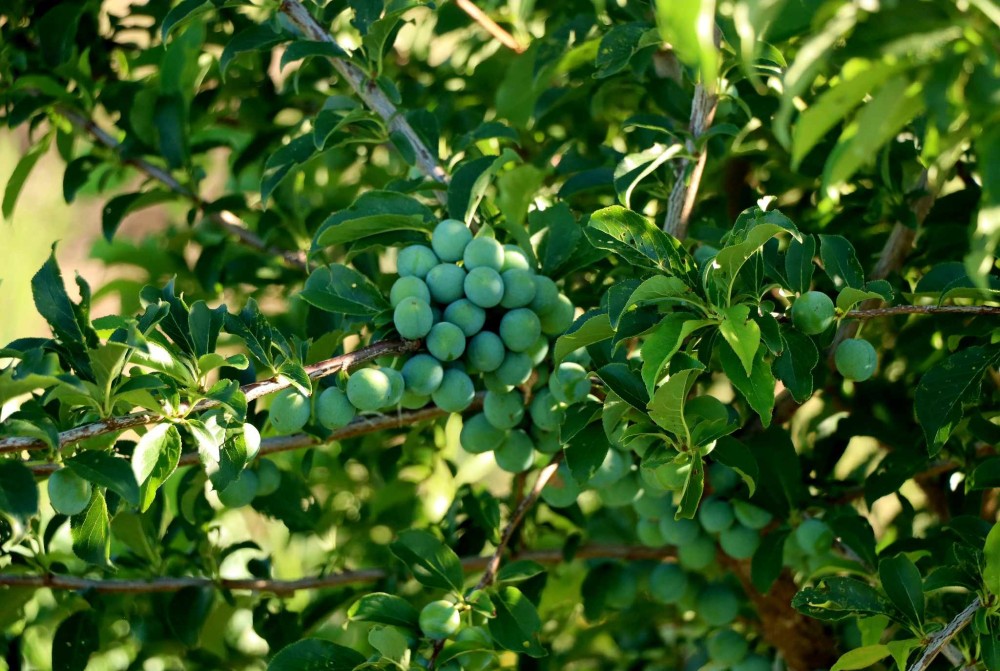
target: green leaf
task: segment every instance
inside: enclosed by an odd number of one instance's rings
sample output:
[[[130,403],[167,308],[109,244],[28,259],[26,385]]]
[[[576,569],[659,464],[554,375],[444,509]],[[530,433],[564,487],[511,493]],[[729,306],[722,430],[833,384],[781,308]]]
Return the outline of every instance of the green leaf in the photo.
[[[537,658],[547,655],[538,640],[541,623],[537,610],[528,598],[517,587],[505,586],[498,589],[492,600],[496,607],[497,616],[488,623],[489,632],[502,648]]]
[[[1000,349],[991,349],[980,346],[974,346],[957,352],[935,366],[922,376],[915,391],[914,404],[917,419],[923,429],[930,454],[935,455],[948,439],[963,415],[963,403],[977,395],[981,379],[987,370],[1000,359]]]
[[[833,577],[822,581],[818,587],[808,587],[799,591],[792,600],[793,607],[809,616],[826,621],[836,621],[854,617],[868,617],[874,615],[886,615],[892,617],[895,613],[891,603],[877,591],[867,584],[853,578],[841,577]]]
[[[842,655],[833,666],[830,671],[850,671],[868,668],[889,655],[890,651],[887,645],[878,644],[859,648],[850,651]]]
[[[536,576],[544,574],[546,571],[545,567],[541,564],[532,560],[517,560],[509,562],[498,571],[497,578],[498,582],[522,582]]]
[[[859,303],[867,300],[876,299],[881,300],[884,298],[883,294],[875,291],[858,289],[851,287],[844,287],[837,296],[836,305],[837,309],[844,313],[848,312]]]
[[[996,523],[987,536],[984,548],[984,558],[985,564],[983,570],[983,582],[986,589],[996,597],[1000,597],[1000,523]]]
[[[835,84],[821,94],[797,119],[792,132],[792,168],[797,169],[808,153],[825,134],[839,123],[847,114],[861,103],[869,93],[902,68],[902,63],[894,63],[884,60],[874,61],[858,58],[848,60],[844,65]]]
[[[379,592],[364,595],[350,607],[347,614],[351,620],[372,622],[401,627],[414,631],[419,630],[419,613],[409,602],[398,596]]]
[[[407,639],[395,627],[375,626],[369,631],[368,642],[381,654],[383,658],[388,659],[397,664],[402,663],[408,652]]]
[[[667,315],[641,345],[641,352],[643,361],[641,375],[649,395],[652,395],[663,371],[680,348],[686,338],[701,328],[715,324],[714,321],[696,318],[689,313],[677,312]]]
[[[35,307],[52,329],[53,334],[70,353],[75,367],[86,376],[90,376],[90,366],[85,353],[87,340],[78,320],[76,307],[71,301],[65,289],[61,272],[55,258],[55,245],[52,252],[40,270],[32,277],[31,284]]]
[[[348,243],[366,237],[383,233],[402,230],[412,230],[428,232],[433,228],[420,215],[380,214],[360,217],[348,220],[326,229],[316,238],[315,245],[319,247],[324,247]]]
[[[639,49],[640,39],[648,29],[647,24],[636,22],[614,26],[602,36],[595,61],[597,72],[593,75],[597,78],[604,78],[622,71],[627,67],[632,57]]]
[[[39,499],[37,487],[31,470],[18,461],[7,460],[0,462],[0,512],[12,522],[18,524],[22,529],[26,527],[30,518],[38,514]]]
[[[210,309],[205,301],[199,300],[191,304],[188,322],[191,339],[195,356],[200,357],[215,352],[219,333],[223,326],[227,312],[225,306],[221,305],[214,309]]]
[[[24,185],[32,170],[40,158],[47,152],[51,142],[52,134],[47,134],[43,139],[33,146],[21,157],[10,176],[6,185],[2,205],[2,215],[7,221],[11,221],[17,200]]]
[[[332,264],[328,266],[317,268],[306,281],[304,289],[299,294],[303,300],[316,307],[329,312],[366,317],[372,317],[388,309],[389,305],[376,286],[362,274],[342,264]]]
[[[705,479],[704,463],[700,457],[694,457],[686,476],[677,510],[675,514],[675,519],[694,519],[704,491]]]
[[[980,288],[988,287],[996,257],[997,249],[1000,244],[1000,165],[995,161],[986,160],[979,166],[982,190],[976,221],[968,253],[964,260],[964,265],[973,283]],[[991,124],[972,140],[977,156],[1000,156],[1000,125]]]
[[[714,460],[736,471],[747,485],[750,496],[754,495],[756,488],[756,482],[759,476],[759,466],[756,459],[747,446],[736,439],[725,435],[719,439],[711,453]]]
[[[82,478],[98,486],[105,487],[114,492],[130,505],[138,507],[140,500],[140,490],[129,462],[125,459],[114,456],[110,453],[96,450],[84,450],[78,452],[73,456],[64,460],[64,465]]]
[[[794,239],[802,238],[794,224],[778,211],[763,212],[756,208],[752,208],[751,220],[745,234],[732,243],[727,245],[717,254],[705,273],[706,291],[712,286],[718,294],[720,301],[728,304],[737,275],[749,259],[755,254],[772,238],[783,233],[790,233]]]
[[[161,39],[165,44],[168,37],[175,27],[179,25],[184,21],[197,15],[208,11],[214,7],[207,0],[183,0],[168,12],[161,27]]]
[[[580,348],[609,339],[615,334],[615,330],[611,325],[607,312],[599,310],[592,310],[578,317],[565,334],[556,339],[553,357],[553,365],[557,366],[567,355]]]
[[[644,412],[650,399],[640,375],[627,364],[623,363],[612,363],[601,367],[595,372],[609,388],[630,405],[639,410]]]
[[[596,423],[588,425],[575,433],[572,437],[564,438],[566,463],[575,480],[581,484],[588,482],[603,462],[611,447],[602,426]]]
[[[746,305],[736,305],[720,310],[723,320],[719,327],[721,333],[739,358],[748,376],[750,375],[753,365],[754,359],[761,342],[761,333],[760,328],[756,322],[749,318],[750,307]]]
[[[421,530],[409,530],[401,533],[396,541],[389,546],[392,553],[409,567],[418,581],[429,587],[460,592],[464,581],[464,574],[460,560],[453,550],[429,533]]]
[[[139,191],[116,196],[105,203],[102,213],[102,231],[106,240],[111,241],[125,216],[133,212],[162,203],[177,200],[178,194],[165,189],[153,189],[148,191]]]
[[[287,46],[280,60],[280,69],[284,69],[286,65],[304,59],[317,56],[329,58],[343,58],[349,55],[334,42],[330,41],[313,41],[300,39]]]
[[[519,154],[506,147],[499,156],[487,156],[465,162],[456,170],[448,187],[448,211],[451,218],[468,223],[472,220],[490,184],[503,167],[512,162],[520,162]]]
[[[317,638],[306,638],[287,646],[278,652],[267,666],[267,671],[351,671],[365,662],[365,656],[350,648]]]
[[[720,53],[715,40],[715,0],[687,0],[683,2],[677,2],[673,0],[656,0],[656,14],[657,24],[663,41],[671,45],[679,60],[700,73],[700,81],[710,92],[715,91],[720,64]]]
[[[874,160],[878,150],[893,138],[912,119],[923,112],[925,102],[922,86],[913,84],[907,76],[897,76],[885,83],[862,108],[855,120],[844,129],[836,146],[827,159],[822,180],[822,188],[828,195],[849,181],[858,169]]]
[[[684,404],[689,393],[701,371],[697,369],[685,369],[672,374],[666,382],[657,388],[648,406],[650,418],[659,426],[677,436],[682,446],[690,446],[691,438],[684,416]]]
[[[782,382],[797,403],[803,403],[812,395],[814,384],[813,372],[819,361],[819,352],[813,340],[792,328],[784,328],[781,333],[784,346],[782,353],[774,361],[772,367],[773,374]]]
[[[310,134],[305,134],[294,139],[274,152],[266,161],[261,179],[260,190],[262,203],[266,204],[276,188],[289,174],[292,170],[312,158],[317,152],[313,138]]]
[[[620,206],[612,206],[593,213],[584,232],[593,246],[612,252],[633,265],[655,269],[667,274],[688,280],[689,285],[694,283],[693,270],[695,266],[694,261],[678,241],[665,233],[648,221],[644,216]]]
[[[899,554],[894,557],[882,559],[879,563],[878,569],[883,588],[889,598],[904,616],[909,624],[919,633],[923,620],[925,609],[925,603],[920,573],[911,560],[904,554]]]
[[[100,649],[100,633],[97,618],[93,610],[83,610],[74,613],[61,622],[55,632],[52,643],[52,668],[62,671],[84,671],[92,654]]]
[[[172,424],[157,424],[140,438],[132,456],[132,467],[140,487],[140,511],[146,511],[152,503],[158,489],[176,469],[181,451],[181,439],[177,428]]]
[[[750,374],[746,373],[738,356],[729,344],[725,342],[719,342],[719,355],[723,369],[733,385],[744,396],[751,407],[760,416],[762,424],[765,428],[770,425],[774,404],[775,380],[770,367],[765,358],[767,352],[763,349],[759,349],[754,360]]]
[[[694,306],[701,309],[707,309],[702,299],[680,278],[661,275],[656,275],[643,281],[631,294],[621,309],[622,314],[633,306],[643,304],[673,304]]]
[[[225,46],[219,60],[219,66],[220,74],[224,77],[229,66],[234,58],[240,54],[266,50],[288,40],[288,36],[276,31],[269,23],[255,24],[235,35]]]
[[[816,238],[810,235],[804,235],[801,241],[792,238],[785,253],[785,273],[791,290],[796,293],[803,293],[809,290],[815,269],[813,261],[816,251]]]
[[[107,506],[103,493],[95,488],[92,493],[91,501],[87,508],[81,513],[72,517],[70,522],[73,552],[82,559],[90,563],[101,566],[109,565],[110,549],[110,527]]]
[[[837,235],[820,235],[820,254],[824,270],[830,278],[838,291],[848,287],[863,289],[865,285],[864,273],[853,246],[845,237]]]
[[[760,545],[754,554],[751,563],[751,580],[755,588],[762,593],[767,593],[780,575],[783,567],[783,557],[785,542],[791,533],[787,527],[782,527],[763,536]]]

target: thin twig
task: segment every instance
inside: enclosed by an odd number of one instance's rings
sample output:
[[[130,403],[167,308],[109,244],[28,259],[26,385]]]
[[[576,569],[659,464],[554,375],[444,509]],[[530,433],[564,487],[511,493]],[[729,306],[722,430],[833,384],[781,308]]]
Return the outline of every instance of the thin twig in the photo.
[[[87,590],[103,593],[152,593],[175,592],[188,587],[214,588],[255,592],[267,592],[284,595],[301,590],[317,590],[354,584],[375,582],[390,576],[387,569],[373,568],[344,571],[328,575],[291,580],[253,579],[215,579],[204,577],[161,577],[146,579],[114,579],[88,578],[56,574],[34,575],[0,575],[0,587],[64,590]],[[577,550],[573,559],[669,560],[675,556],[674,548],[651,548],[639,546],[589,545]],[[518,558],[549,565],[562,563],[566,559],[561,548],[523,552]],[[490,556],[465,557],[462,561],[464,570],[471,573],[482,570],[489,564]]]
[[[510,520],[504,529],[499,543],[486,565],[484,573],[474,589],[482,589],[489,586],[495,580],[502,556],[526,514],[533,506],[539,497],[544,487],[558,468],[564,452],[559,452],[554,457],[540,472],[532,488],[516,508]]]
[[[376,83],[361,69],[348,60],[336,57],[327,58],[341,76],[346,80],[368,108],[383,118],[390,130],[403,136],[409,143],[414,151],[417,166],[424,175],[441,184],[447,184],[448,178],[438,161],[436,148],[428,147],[407,120]],[[283,0],[279,8],[290,20],[309,40],[328,43],[335,43],[334,39],[312,16],[299,0]],[[448,194],[439,188],[436,192],[439,202],[446,203]]]
[[[880,308],[854,310],[845,314],[845,319],[867,320],[907,314],[965,314],[983,316],[1000,316],[1000,307],[994,306],[955,306],[905,305]]]
[[[416,351],[420,346],[420,341],[394,341],[380,342],[350,353],[331,358],[305,367],[308,376],[313,379],[322,378],[384,355]],[[59,434],[60,447],[98,436],[163,421],[165,417],[156,413],[142,411],[103,420],[70,429]],[[244,385],[240,388],[248,402],[291,386],[291,382],[279,375],[268,379]],[[0,438],[0,454],[30,450],[44,450],[48,445],[40,439],[23,437]],[[219,406],[219,402],[212,399],[201,399],[190,410],[199,411]]]
[[[697,195],[707,159],[707,146],[697,153],[696,146],[697,141],[710,127],[717,109],[718,97],[710,92],[703,83],[699,82],[695,87],[689,126],[690,137],[686,143],[689,154],[695,157],[693,161],[689,158],[680,158],[676,170],[676,180],[668,200],[668,211],[662,228],[665,232],[681,240],[685,238],[690,218]]]
[[[74,126],[88,133],[101,144],[116,153],[123,162],[136,168],[150,177],[160,182],[172,191],[190,200],[195,206],[204,211],[207,205],[198,195],[182,184],[167,171],[143,159],[137,158],[127,158],[121,155],[121,143],[91,119],[72,109],[60,106],[57,111],[62,115]],[[206,212],[209,220],[222,229],[231,234],[247,247],[278,257],[288,266],[308,272],[308,265],[305,253],[301,251],[290,251],[268,245],[258,236],[248,229],[247,225],[235,214],[227,210]]]
[[[924,671],[960,631],[966,627],[972,620],[982,604],[978,597],[964,609],[943,629],[935,633],[928,639],[928,643],[920,657],[909,667],[907,671]]]
[[[474,21],[480,25],[484,30],[501,43],[508,48],[519,54],[524,52],[527,48],[518,42],[513,36],[499,25],[470,0],[456,0],[456,4]]]

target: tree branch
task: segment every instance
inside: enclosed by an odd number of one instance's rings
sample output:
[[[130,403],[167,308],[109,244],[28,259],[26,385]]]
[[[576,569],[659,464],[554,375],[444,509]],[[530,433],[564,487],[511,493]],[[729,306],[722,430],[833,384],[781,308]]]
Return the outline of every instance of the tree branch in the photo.
[[[480,25],[484,30],[501,43],[508,48],[519,54],[524,52],[526,48],[470,0],[456,0],[456,4],[474,21]]]
[[[200,209],[204,210],[206,204],[198,195],[183,185],[167,171],[143,159],[135,158],[126,158],[121,155],[121,143],[92,120],[73,109],[60,107],[56,110],[74,126],[90,134],[96,141],[117,154],[122,162],[136,168],[150,177],[160,182],[172,191],[188,199]],[[287,266],[304,271],[309,271],[305,253],[301,251],[290,251],[270,246],[248,228],[245,222],[229,210],[207,212],[206,216],[217,226],[232,235],[244,245],[251,248],[280,258]]]
[[[691,159],[684,158],[679,160],[676,170],[676,179],[668,201],[668,211],[662,227],[665,232],[681,240],[686,237],[689,222],[707,159],[707,148],[703,148],[701,152],[696,152],[696,142],[710,127],[717,109],[718,97],[710,92],[700,81],[695,87],[689,126],[691,136],[686,143],[689,153],[696,158],[688,176],[688,170],[692,163]]]
[[[311,379],[322,378],[384,355],[417,351],[421,341],[383,341],[350,353],[331,358],[304,368]],[[94,437],[163,421],[165,417],[156,413],[141,411],[88,424],[59,433],[60,447]],[[289,387],[291,383],[278,376],[245,385],[240,388],[248,402]],[[39,439],[23,437],[0,438],[0,454],[15,452],[46,449],[46,443]],[[211,399],[203,399],[194,404],[190,411],[199,411],[219,406],[219,402]]]
[[[889,317],[906,314],[965,314],[983,316],[1000,316],[1000,307],[994,306],[957,306],[906,305],[878,308],[853,310],[845,314],[844,319],[850,319],[863,320]]]
[[[131,594],[175,592],[188,587],[203,587],[287,595],[300,590],[318,590],[354,584],[375,582],[390,576],[389,570],[378,568],[345,571],[327,575],[293,580],[251,579],[215,579],[204,577],[161,577],[146,579],[112,579],[88,578],[56,574],[32,575],[0,575],[0,587],[64,590],[88,590],[101,593],[126,593]],[[577,550],[573,559],[667,560],[674,557],[675,551],[669,548],[650,548],[641,546],[587,545]],[[565,559],[562,548],[523,552],[518,558],[549,565],[562,563]],[[463,569],[469,573],[485,569],[492,558],[485,556],[466,557],[462,561]]]
[[[438,161],[436,148],[429,148],[402,114],[372,79],[362,70],[347,59],[335,57],[327,58],[340,75],[344,78],[367,107],[385,120],[389,129],[403,135],[415,152],[417,166],[427,177],[441,184],[448,184],[448,178]],[[282,0],[280,9],[290,20],[309,40],[328,43],[336,43],[329,33],[320,26],[299,0]],[[447,203],[447,193],[437,189],[436,194],[441,203]]]
[[[981,601],[977,598],[964,609],[943,629],[935,633],[928,639],[928,643],[920,657],[909,667],[907,671],[924,671],[960,631],[970,623],[979,609],[982,605]]]

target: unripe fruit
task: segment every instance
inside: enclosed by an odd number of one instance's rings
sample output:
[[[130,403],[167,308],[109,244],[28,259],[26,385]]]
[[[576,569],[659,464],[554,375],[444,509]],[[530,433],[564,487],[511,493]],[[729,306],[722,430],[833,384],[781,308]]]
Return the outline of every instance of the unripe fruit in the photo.
[[[444,373],[442,366],[438,360],[428,354],[417,354],[406,361],[401,370],[406,389],[416,394],[425,396],[431,394],[440,386]]]
[[[723,494],[729,492],[737,487],[741,483],[741,479],[738,473],[731,468],[720,463],[712,463],[707,470],[708,481],[714,494]]]
[[[730,527],[734,520],[734,514],[732,506],[726,501],[721,499],[709,498],[703,502],[698,512],[698,519],[704,529],[711,533],[718,533]]]
[[[727,555],[735,559],[749,559],[754,555],[760,543],[760,536],[756,531],[740,525],[734,525],[720,533],[720,546]]]
[[[411,245],[400,250],[397,259],[397,272],[402,277],[416,277],[423,279],[432,268],[439,264],[439,259],[431,249],[423,245]]]
[[[503,361],[500,366],[496,371],[495,379],[501,384],[511,387],[523,384],[529,379],[533,368],[531,358],[527,354],[507,351]],[[486,388],[490,388],[488,383]]]
[[[472,403],[475,393],[473,382],[465,372],[454,368],[445,371],[442,382],[436,391],[432,393],[432,399],[436,405],[447,412],[462,412]]]
[[[400,406],[405,409],[413,410],[422,408],[431,402],[431,398],[429,394],[420,394],[410,390],[405,390],[400,401]]]
[[[591,365],[592,361],[590,354],[585,347],[580,347],[571,352],[564,357],[563,361],[579,364],[580,366],[587,367]]]
[[[794,534],[795,540],[800,549],[808,555],[815,555],[824,553],[831,548],[834,540],[834,534],[831,528],[823,521],[816,519],[807,519],[796,528]]]
[[[534,277],[529,271],[518,269],[505,270],[501,275],[504,286],[504,293],[501,306],[508,309],[528,306],[532,301],[536,292],[536,287]]]
[[[485,267],[478,267],[472,269],[465,278],[463,285],[465,295],[472,303],[483,308],[491,308],[499,305],[503,297],[504,287],[502,278],[494,269]]]
[[[556,472],[542,490],[541,497],[549,506],[557,508],[566,507],[574,504],[580,493],[580,487],[573,478],[568,466],[563,462],[559,466]]]
[[[541,334],[541,324],[536,314],[527,308],[517,308],[506,313],[500,323],[500,335],[509,350],[516,352],[524,352],[534,345]]]
[[[390,305],[394,308],[405,298],[411,297],[420,299],[424,302],[429,304],[431,299],[430,292],[427,286],[423,280],[415,276],[409,276],[405,277],[401,277],[394,282],[390,290]]]
[[[751,655],[732,667],[732,671],[772,671],[772,665],[771,661],[764,657],[757,655]]]
[[[308,421],[310,414],[310,403],[308,398],[294,388],[286,388],[277,393],[273,399],[270,408],[270,421],[275,430],[281,434],[290,434],[299,431]]]
[[[632,504],[638,497],[641,490],[637,476],[631,474],[625,476],[608,486],[598,490],[598,495],[606,507],[622,507]]]
[[[426,345],[429,352],[440,361],[447,362],[456,360],[464,353],[466,346],[466,339],[460,328],[448,322],[441,322],[433,326],[426,338]]]
[[[474,454],[484,453],[495,450],[502,445],[507,436],[507,431],[495,428],[489,421],[482,412],[464,420],[460,436],[460,444],[466,452]]]
[[[874,347],[866,340],[855,338],[842,341],[835,352],[835,364],[838,371],[844,378],[860,382],[869,379],[875,372],[877,365],[877,354]]]
[[[654,600],[666,604],[671,604],[679,602],[686,592],[688,585],[688,578],[685,572],[678,566],[672,563],[660,563],[651,573],[649,579],[650,592]]]
[[[515,269],[532,270],[531,263],[523,249],[516,245],[508,244],[503,246],[504,254],[504,260],[501,268],[501,272],[511,269]]]
[[[680,491],[684,485],[691,467],[691,463],[681,463],[672,462],[656,467],[653,471],[653,476],[656,482],[660,485],[662,489],[669,491]]]
[[[536,393],[530,404],[530,413],[533,423],[541,429],[548,431],[553,431],[561,425],[565,415],[565,413],[561,405],[554,397],[548,389],[543,389]]]
[[[488,391],[485,396],[483,408],[487,420],[495,427],[499,429],[511,429],[520,423],[524,415],[524,400],[522,394],[515,390],[505,394]]]
[[[68,468],[63,468],[52,473],[47,484],[48,493],[52,506],[58,513],[68,516],[76,515],[83,512],[90,503],[92,492],[92,486],[90,482],[84,479]]]
[[[701,268],[710,261],[715,258],[719,251],[718,249],[709,245],[703,244],[693,251],[693,257],[698,267]]]
[[[828,329],[835,320],[835,307],[833,302],[826,294],[816,291],[810,291],[800,296],[791,306],[791,316],[793,324],[798,330],[807,335],[818,335]]]
[[[316,399],[316,415],[319,422],[324,428],[333,430],[345,426],[353,420],[356,414],[356,408],[349,400],[343,391],[335,387],[331,387],[324,390]]]
[[[675,511],[672,509],[663,514],[660,518],[660,531],[666,542],[672,545],[681,546],[690,543],[700,536],[700,530],[698,524],[693,520],[684,518],[678,519],[674,519]]]
[[[526,354],[531,358],[531,361],[534,366],[539,366],[544,360],[549,350],[549,344],[547,339],[543,336],[538,339],[535,343],[523,353]]]
[[[627,475],[630,471],[631,465],[631,460],[625,458],[623,454],[619,451],[614,449],[609,449],[602,463],[597,469],[587,484],[591,489],[599,489],[613,484],[617,482]]]
[[[555,304],[547,311],[543,313],[539,313],[540,317],[541,331],[547,335],[556,336],[563,334],[573,323],[575,314],[575,309],[568,297],[562,294],[558,294]]]
[[[419,617],[419,626],[424,635],[430,639],[439,640],[447,638],[455,634],[459,629],[461,625],[460,613],[453,603],[443,600],[438,600],[427,604],[421,611]]]
[[[627,608],[633,604],[638,593],[638,577],[634,572],[626,568],[617,574],[617,579],[610,584],[605,596],[605,604],[609,607],[615,609],[622,609]]]
[[[476,370],[482,372],[492,372],[499,368],[505,358],[505,349],[501,338],[493,332],[483,331],[470,338],[466,354],[466,361]]]
[[[728,625],[735,620],[739,611],[739,600],[732,590],[723,585],[708,585],[697,595],[695,612],[710,626],[720,627]]]
[[[535,443],[535,449],[542,454],[557,454],[562,448],[557,431],[544,431],[539,429],[536,424],[532,429],[532,433]]]
[[[467,652],[457,657],[463,671],[484,671],[494,665],[494,654],[487,652]],[[461,630],[455,638],[456,641],[473,644],[477,648],[484,650],[493,650],[492,639],[482,627],[468,627]]]
[[[443,314],[443,319],[458,326],[463,332],[466,337],[471,337],[480,331],[485,323],[486,315],[484,310],[470,301],[466,298],[461,298],[446,307]]]
[[[256,426],[250,423],[244,423],[242,426],[243,438],[248,462],[256,457],[260,449],[261,439],[259,431]]]
[[[405,381],[400,372],[390,367],[381,367],[380,369],[386,376],[390,383],[390,391],[388,399],[385,405],[386,407],[398,405],[401,399],[405,389]]]
[[[279,489],[281,481],[281,471],[274,462],[268,459],[261,459],[257,465],[256,472],[258,483],[256,494],[257,498],[271,495]]]
[[[449,304],[463,297],[463,289],[466,276],[466,271],[462,268],[453,264],[445,263],[434,267],[427,275],[425,280],[434,301],[440,304]]]
[[[453,219],[446,219],[438,224],[433,231],[431,244],[434,252],[441,261],[448,262],[456,262],[462,259],[466,246],[472,241],[472,233],[464,223]]]
[[[411,340],[425,337],[430,331],[434,323],[434,316],[429,304],[415,297],[409,297],[402,300],[395,308],[393,315],[394,326],[402,337]]]
[[[772,519],[772,515],[767,511],[744,501],[736,500],[733,504],[736,520],[742,525],[750,529],[758,530],[762,529],[770,523]]]
[[[504,259],[504,251],[502,245],[493,238],[485,237],[480,237],[472,240],[466,247],[463,254],[463,262],[467,271],[482,267],[491,269],[499,273],[502,267]]]
[[[514,389],[514,385],[505,383],[499,379],[498,373],[487,373],[482,376],[485,388],[496,393],[508,393]]]
[[[554,398],[562,403],[573,404],[585,400],[591,390],[591,384],[586,370],[578,364],[569,362],[562,362],[550,377],[548,387]]]
[[[704,534],[700,534],[688,542],[678,546],[678,561],[683,568],[690,571],[701,571],[714,563],[716,555],[716,545],[712,538]]]
[[[494,452],[494,457],[498,466],[503,470],[510,473],[521,473],[532,467],[534,459],[534,443],[528,434],[522,430],[516,429],[508,433],[505,440]]]
[[[644,546],[655,548],[662,547],[666,544],[660,533],[658,522],[654,520],[646,519],[640,519],[637,524],[636,533],[638,539]]]
[[[555,308],[558,302],[560,294],[557,286],[551,278],[543,275],[534,275],[535,293],[529,307],[539,315],[547,314]]]
[[[258,479],[257,474],[249,470],[244,470],[237,479],[232,482],[224,489],[218,492],[218,498],[223,505],[229,508],[238,508],[248,504],[256,497],[258,490]]]
[[[383,371],[373,368],[362,368],[351,374],[346,385],[346,392],[349,400],[358,409],[364,411],[374,411],[386,406],[390,399],[391,391],[391,382]]]
[[[707,650],[710,658],[723,666],[731,666],[741,661],[747,654],[749,647],[747,640],[741,635],[730,629],[715,631],[707,640]]]
[[[634,502],[633,507],[637,514],[645,518],[657,520],[666,515],[673,516],[674,512],[671,497],[658,495],[652,492],[648,489],[644,488],[639,498]]]

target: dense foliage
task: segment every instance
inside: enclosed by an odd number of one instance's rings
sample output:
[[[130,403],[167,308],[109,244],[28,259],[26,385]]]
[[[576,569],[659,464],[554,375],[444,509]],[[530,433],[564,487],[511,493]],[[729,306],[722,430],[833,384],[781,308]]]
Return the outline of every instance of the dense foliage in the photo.
[[[1000,668],[1000,372],[1000,271],[1000,12],[991,1],[704,0],[499,2],[397,0],[112,2],[11,0],[0,12],[0,119],[30,140],[3,193],[2,214],[9,219],[37,161],[53,148],[66,163],[59,198],[104,200],[93,256],[121,274],[104,286],[68,285],[54,251],[30,285],[52,337],[22,337],[0,349],[0,669],[628,669]],[[122,219],[151,207],[167,207],[170,225],[144,238],[119,234]],[[117,297],[121,314],[90,314],[95,298]]]

